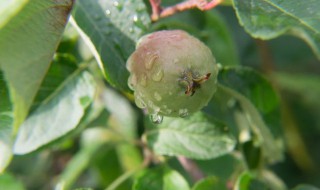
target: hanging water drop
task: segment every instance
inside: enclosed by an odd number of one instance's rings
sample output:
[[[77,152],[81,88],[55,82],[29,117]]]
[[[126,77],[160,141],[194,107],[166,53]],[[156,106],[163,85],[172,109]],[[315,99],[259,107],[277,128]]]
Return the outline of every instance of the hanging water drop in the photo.
[[[151,114],[150,116],[150,120],[155,124],[159,124],[162,123],[163,119],[163,116],[156,113],[155,114]]]

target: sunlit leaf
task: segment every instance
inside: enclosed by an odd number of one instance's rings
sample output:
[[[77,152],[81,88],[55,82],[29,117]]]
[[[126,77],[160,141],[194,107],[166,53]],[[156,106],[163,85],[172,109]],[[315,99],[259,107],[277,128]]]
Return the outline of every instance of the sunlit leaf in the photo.
[[[44,77],[60,39],[64,28],[68,18],[69,12],[71,10],[73,2],[72,0],[50,0],[46,1],[38,0],[35,0],[26,2],[15,15],[11,15],[11,19],[0,29],[0,66],[3,71],[6,81],[7,81],[13,105],[14,117],[14,127],[16,131],[27,115],[30,107]]]
[[[46,99],[27,119],[20,128],[15,142],[14,149],[14,154],[24,154],[33,151],[46,144],[64,135],[76,127],[79,123],[84,114],[85,110],[93,100],[95,92],[95,83],[93,78],[89,72],[79,70],[75,72],[56,89],[53,94]]]

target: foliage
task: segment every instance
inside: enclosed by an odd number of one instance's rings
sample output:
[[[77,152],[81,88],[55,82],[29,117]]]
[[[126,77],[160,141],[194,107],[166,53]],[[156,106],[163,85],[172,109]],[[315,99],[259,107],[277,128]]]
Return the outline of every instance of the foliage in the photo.
[[[313,190],[319,187],[320,170],[316,160],[320,159],[318,147],[320,132],[319,106],[320,42],[320,4],[315,0],[297,1],[262,0],[248,1],[227,1],[210,11],[189,10],[152,22],[150,18],[152,9],[148,1],[138,0],[97,1],[77,0],[13,0],[15,1],[0,1],[0,189],[115,189],[119,190],[164,189],[200,190],[215,189],[233,189],[238,190],[274,189]],[[185,118],[165,117],[160,124],[153,123],[147,114],[135,105],[133,94],[127,84],[129,74],[126,68],[126,62],[139,38],[145,34],[166,29],[182,29],[205,43],[213,53],[219,65],[218,90],[209,103],[204,109]],[[162,6],[167,7],[180,1],[163,1]]]

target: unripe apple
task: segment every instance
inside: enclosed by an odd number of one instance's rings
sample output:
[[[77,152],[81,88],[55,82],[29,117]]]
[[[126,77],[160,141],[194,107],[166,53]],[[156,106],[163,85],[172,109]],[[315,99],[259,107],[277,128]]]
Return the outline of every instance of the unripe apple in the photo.
[[[175,117],[179,116],[184,117],[190,114],[198,111],[207,105],[216,90],[218,70],[215,59],[210,50],[207,46],[196,38],[181,30],[166,30],[156,32],[143,36],[138,42],[135,50],[127,61],[127,68],[130,72],[130,76],[128,82],[129,87],[134,91],[135,102],[138,107],[146,109],[148,113]]]

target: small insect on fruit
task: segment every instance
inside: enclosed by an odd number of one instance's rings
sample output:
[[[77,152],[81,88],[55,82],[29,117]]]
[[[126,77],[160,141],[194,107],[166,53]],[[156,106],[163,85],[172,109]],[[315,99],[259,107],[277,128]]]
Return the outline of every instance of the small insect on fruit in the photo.
[[[130,72],[130,76],[128,82],[129,87],[134,91],[135,101],[138,107],[146,109],[148,113],[174,117],[184,117],[201,109],[207,105],[216,90],[218,70],[215,60],[209,48],[199,40],[185,32],[180,30],[165,30],[152,33],[142,37],[138,42],[135,50],[127,61],[127,68]]]

